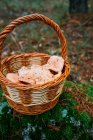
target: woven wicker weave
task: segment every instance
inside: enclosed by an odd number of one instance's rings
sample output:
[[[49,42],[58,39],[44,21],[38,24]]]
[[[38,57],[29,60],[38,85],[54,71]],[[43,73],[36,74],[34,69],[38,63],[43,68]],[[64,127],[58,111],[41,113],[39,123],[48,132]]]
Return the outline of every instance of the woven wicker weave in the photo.
[[[50,57],[50,55],[42,53],[32,53],[16,55],[13,55],[9,57],[4,58],[0,63],[0,82],[3,89],[8,102],[12,108],[13,108],[17,111],[23,114],[34,115],[42,113],[49,110],[55,106],[58,101],[59,97],[62,92],[63,85],[66,78],[69,74],[70,70],[70,67],[67,59],[66,40],[60,28],[54,21],[43,15],[39,14],[31,14],[33,15],[29,15],[21,17],[13,21],[7,26],[5,28],[0,34],[0,57],[2,52],[4,42],[9,33],[18,25],[34,20],[38,20],[50,26],[56,31],[61,43],[62,47],[62,57],[63,57],[65,61],[64,68],[63,72],[61,76],[55,80],[42,85],[41,86],[37,85],[33,85],[27,84],[27,85],[22,83],[18,84],[13,83],[7,79],[6,78],[6,74],[10,72],[17,72],[19,68],[20,68],[23,66],[30,66],[34,63],[35,64],[43,65],[43,64],[47,63],[47,61]]]

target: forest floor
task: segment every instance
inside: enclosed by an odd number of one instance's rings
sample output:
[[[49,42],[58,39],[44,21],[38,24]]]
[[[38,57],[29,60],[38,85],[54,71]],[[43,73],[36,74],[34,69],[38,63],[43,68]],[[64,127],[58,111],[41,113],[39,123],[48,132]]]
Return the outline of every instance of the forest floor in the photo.
[[[93,44],[93,15],[89,14],[85,15],[74,15],[70,16],[70,18],[67,22],[68,24],[63,25],[64,29],[64,31],[66,34],[66,35],[68,42],[69,55],[71,66],[71,74],[74,80],[75,80],[82,83],[88,83],[93,84],[93,68],[92,70],[93,64],[93,48],[92,50]]]
[[[52,1],[47,1],[43,2],[42,0],[38,1],[32,1],[30,5],[30,0],[27,1],[27,2],[23,0],[24,4],[18,1],[14,1],[10,3],[8,1],[4,0],[5,1],[0,1],[0,30],[2,30],[11,20],[23,15],[27,15],[28,14],[38,12],[36,13],[41,13],[51,18],[60,25],[67,40],[68,45],[67,46],[68,51],[68,55],[71,67],[71,73],[68,79],[78,82],[92,84],[93,82],[93,48],[93,16],[92,14],[78,15],[69,15],[67,12],[67,3],[62,3],[61,0],[58,3],[56,0]],[[46,52],[52,55],[56,55],[55,54],[59,55],[61,51],[60,44],[57,38],[57,35],[50,28],[46,26],[42,26],[41,24],[37,23],[36,24],[32,23],[33,24],[29,24],[21,26],[20,27],[15,29],[10,36],[10,37],[5,44],[5,48],[3,52],[3,56],[8,54],[8,55],[16,53],[14,52],[20,53],[25,51],[27,52],[31,50],[31,52],[35,51],[42,52]],[[24,48],[25,45],[25,50]]]

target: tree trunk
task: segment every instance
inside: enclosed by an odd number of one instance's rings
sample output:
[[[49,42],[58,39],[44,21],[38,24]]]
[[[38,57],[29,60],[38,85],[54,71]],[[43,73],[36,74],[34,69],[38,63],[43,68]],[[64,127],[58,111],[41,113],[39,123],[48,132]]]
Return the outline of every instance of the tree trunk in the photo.
[[[87,13],[88,11],[88,0],[69,0],[69,12],[72,13]]]

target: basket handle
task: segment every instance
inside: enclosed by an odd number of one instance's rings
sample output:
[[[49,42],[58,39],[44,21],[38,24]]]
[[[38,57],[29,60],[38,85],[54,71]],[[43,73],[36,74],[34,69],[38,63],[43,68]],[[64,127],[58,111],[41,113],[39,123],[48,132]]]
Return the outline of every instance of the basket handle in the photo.
[[[52,20],[45,16],[40,14],[30,14],[32,15],[28,15],[26,16],[20,17],[14,20],[8,25],[4,28],[4,29],[0,34],[0,57],[1,59],[1,55],[3,47],[4,42],[9,33],[18,25],[31,21],[36,20],[42,21],[44,23],[52,27],[57,33],[61,43],[62,49],[62,53],[61,53],[63,58],[66,60],[67,60],[67,55],[66,44],[66,40],[61,30],[61,29],[58,24],[57,24]]]

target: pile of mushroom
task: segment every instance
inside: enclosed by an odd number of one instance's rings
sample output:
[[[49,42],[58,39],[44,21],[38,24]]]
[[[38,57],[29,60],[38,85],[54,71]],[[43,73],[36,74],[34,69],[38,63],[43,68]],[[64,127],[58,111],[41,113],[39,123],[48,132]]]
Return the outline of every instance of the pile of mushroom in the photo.
[[[25,84],[29,84],[33,85],[37,84],[35,85],[41,84],[41,85],[54,80],[59,77],[60,77],[61,73],[62,75],[62,71],[64,64],[64,59],[61,57],[57,56],[53,55],[55,56],[51,56],[47,62],[47,64],[41,66],[36,64],[34,64],[29,68],[25,66],[21,67],[18,71],[18,73],[9,73],[6,75],[7,79],[14,83],[19,83],[21,82]]]

